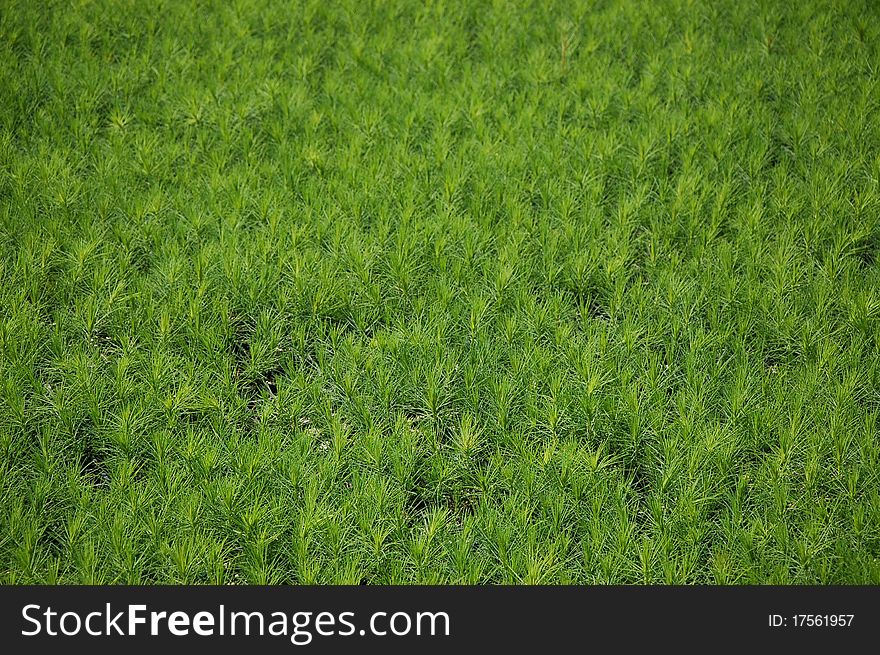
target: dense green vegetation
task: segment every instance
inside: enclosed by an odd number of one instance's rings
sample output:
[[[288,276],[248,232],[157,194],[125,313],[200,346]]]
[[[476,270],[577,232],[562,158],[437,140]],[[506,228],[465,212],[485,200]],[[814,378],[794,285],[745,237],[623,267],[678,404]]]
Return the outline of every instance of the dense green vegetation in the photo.
[[[0,1],[0,582],[473,583],[880,583],[880,284],[880,119],[878,85],[880,17],[873,2],[362,2]]]

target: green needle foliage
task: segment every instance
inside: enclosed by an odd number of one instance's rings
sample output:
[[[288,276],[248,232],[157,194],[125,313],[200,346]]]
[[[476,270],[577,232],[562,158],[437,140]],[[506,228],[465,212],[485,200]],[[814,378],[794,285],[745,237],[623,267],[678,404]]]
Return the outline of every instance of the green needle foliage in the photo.
[[[585,2],[245,1],[181,2],[0,0],[0,582],[9,583],[880,583],[880,88],[880,12],[871,0],[784,2],[595,1]]]

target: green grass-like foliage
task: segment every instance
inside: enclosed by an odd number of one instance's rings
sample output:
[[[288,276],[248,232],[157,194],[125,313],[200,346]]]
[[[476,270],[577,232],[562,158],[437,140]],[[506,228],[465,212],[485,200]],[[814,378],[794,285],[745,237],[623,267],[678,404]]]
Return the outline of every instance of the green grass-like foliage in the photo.
[[[878,91],[880,16],[875,2],[630,2],[474,2],[0,1],[0,581],[7,583],[880,583],[880,351],[880,95]]]

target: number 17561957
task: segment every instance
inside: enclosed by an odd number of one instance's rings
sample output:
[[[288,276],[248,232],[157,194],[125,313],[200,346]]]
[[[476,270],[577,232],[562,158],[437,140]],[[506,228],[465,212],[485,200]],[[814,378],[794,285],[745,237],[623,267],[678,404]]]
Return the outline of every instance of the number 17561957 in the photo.
[[[787,616],[776,614],[770,614],[768,617],[768,626],[773,627],[850,627],[854,619],[854,614],[795,614]]]

